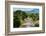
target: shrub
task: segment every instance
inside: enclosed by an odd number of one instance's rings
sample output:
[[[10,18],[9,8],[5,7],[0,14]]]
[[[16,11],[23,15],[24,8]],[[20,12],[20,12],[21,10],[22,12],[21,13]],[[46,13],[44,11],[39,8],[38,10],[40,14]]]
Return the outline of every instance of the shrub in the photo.
[[[36,22],[35,27],[39,27],[39,24],[37,23]]]
[[[13,27],[16,28],[20,27],[21,24],[19,18],[16,16],[15,15],[13,22],[14,20]]]

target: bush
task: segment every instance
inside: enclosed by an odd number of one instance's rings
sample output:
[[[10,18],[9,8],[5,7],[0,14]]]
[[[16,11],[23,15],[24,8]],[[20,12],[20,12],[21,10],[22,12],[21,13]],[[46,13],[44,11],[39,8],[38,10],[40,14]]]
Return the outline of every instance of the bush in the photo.
[[[15,15],[13,22],[14,20],[13,27],[16,28],[20,27],[21,24],[19,18],[16,16]]]
[[[39,24],[37,23],[36,22],[35,27],[39,27]]]

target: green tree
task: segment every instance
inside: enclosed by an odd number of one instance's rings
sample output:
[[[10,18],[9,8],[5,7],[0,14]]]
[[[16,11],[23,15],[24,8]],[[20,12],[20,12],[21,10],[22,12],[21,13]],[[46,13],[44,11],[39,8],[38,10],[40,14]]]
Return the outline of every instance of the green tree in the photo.
[[[20,19],[21,10],[16,10],[18,11],[14,11],[13,15],[14,14],[13,18],[14,17],[13,21],[15,22],[13,23],[14,25],[13,24],[14,28],[19,27],[20,27],[21,24]]]
[[[15,22],[13,24],[15,25],[13,25],[16,29],[16,27],[20,27],[21,23],[21,20],[25,20],[23,19],[27,18],[27,13],[26,15],[25,11],[18,10],[14,11],[13,15],[14,14],[13,18],[14,17],[13,21]]]
[[[30,16],[31,17],[33,21],[39,20],[39,14],[37,13],[31,13]]]
[[[14,16],[13,22],[14,20],[13,24],[14,28],[19,27],[20,27],[21,24],[19,18],[16,16]]]
[[[26,13],[23,11],[22,14],[22,20],[23,20],[28,17]]]

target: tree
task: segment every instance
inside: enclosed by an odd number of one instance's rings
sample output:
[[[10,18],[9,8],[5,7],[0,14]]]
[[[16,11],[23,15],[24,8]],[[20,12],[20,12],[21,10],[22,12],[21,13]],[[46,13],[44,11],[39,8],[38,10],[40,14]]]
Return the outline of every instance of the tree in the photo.
[[[13,15],[14,14],[13,18],[14,17],[13,21],[15,22],[13,24],[15,25],[13,25],[16,29],[16,27],[20,27],[21,23],[21,20],[25,20],[23,19],[27,18],[27,13],[26,15],[25,11],[18,10],[14,11]]]
[[[21,24],[19,18],[16,16],[14,16],[13,22],[14,20],[13,24],[14,28],[19,27],[20,27]]]
[[[13,28],[20,27],[21,24],[20,19],[21,10],[16,10],[18,11],[14,11],[13,15],[14,14],[13,18],[14,16],[13,22],[14,20],[13,26],[15,27]]]
[[[31,17],[33,21],[35,21],[39,20],[39,14],[37,13],[31,13],[30,16]]]
[[[23,20],[28,17],[26,13],[23,11],[22,14],[22,20]]]

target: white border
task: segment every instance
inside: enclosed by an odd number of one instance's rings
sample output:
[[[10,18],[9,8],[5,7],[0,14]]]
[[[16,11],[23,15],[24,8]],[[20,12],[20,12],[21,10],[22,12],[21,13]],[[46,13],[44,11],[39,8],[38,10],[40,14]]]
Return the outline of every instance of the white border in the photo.
[[[42,6],[34,6],[30,5],[32,6],[24,5],[10,5],[10,32],[21,31],[31,31],[42,30]],[[39,8],[39,19],[40,17],[39,23],[40,27],[36,27],[24,28],[13,28],[13,8]]]

